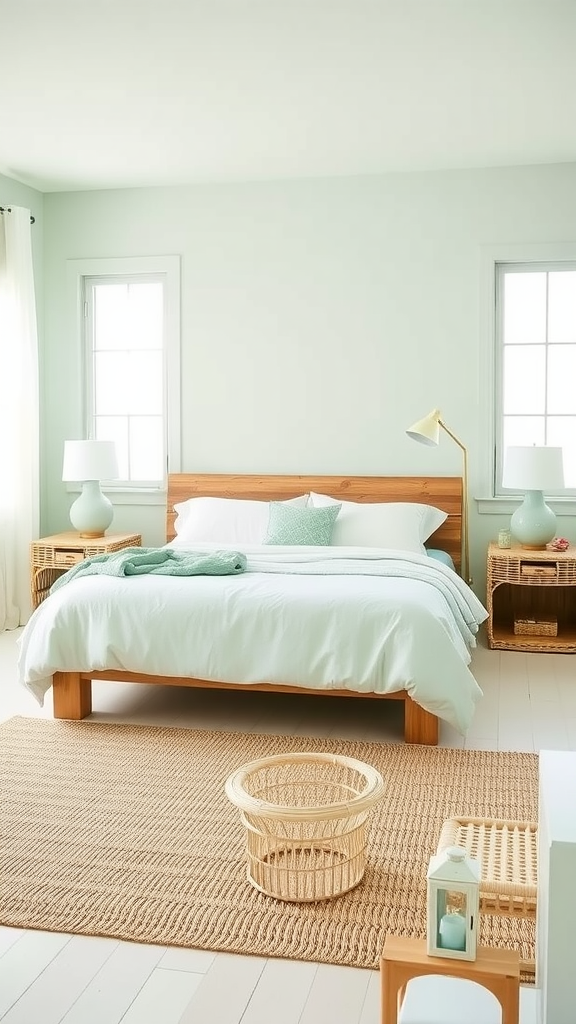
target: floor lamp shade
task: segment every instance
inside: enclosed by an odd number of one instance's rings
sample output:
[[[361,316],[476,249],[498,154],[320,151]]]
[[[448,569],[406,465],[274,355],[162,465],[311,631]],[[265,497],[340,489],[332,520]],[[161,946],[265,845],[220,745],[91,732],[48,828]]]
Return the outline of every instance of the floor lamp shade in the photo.
[[[564,489],[563,453],[561,447],[535,446],[508,447],[505,452],[503,476],[503,487],[525,492],[523,502],[512,516],[510,525],[512,533],[521,546],[529,549],[540,550],[556,535],[556,515],[544,501],[544,493],[555,494]]]
[[[426,416],[409,427],[406,432],[411,439],[428,446],[438,446],[440,438],[440,429],[444,430],[461,449],[463,457],[463,486],[462,509],[462,537],[463,551],[462,576],[469,584],[473,583],[470,573],[468,524],[468,454],[466,446],[444,423],[439,409],[434,409]]]
[[[435,446],[439,445],[441,415],[439,410],[435,409],[425,417],[412,425],[406,432],[409,437],[427,446]]]
[[[62,480],[82,483],[82,492],[70,508],[70,519],[72,524],[82,537],[102,537],[113,518],[113,506],[107,497],[102,494],[99,481],[118,478],[118,469],[115,445],[110,441],[84,440],[65,441]]]

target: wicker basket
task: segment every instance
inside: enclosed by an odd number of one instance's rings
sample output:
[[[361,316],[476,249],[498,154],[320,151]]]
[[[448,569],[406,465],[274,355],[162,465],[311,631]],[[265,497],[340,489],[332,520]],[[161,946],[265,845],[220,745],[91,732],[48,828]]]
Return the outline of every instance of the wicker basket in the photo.
[[[544,620],[514,619],[514,635],[521,635],[546,636],[557,636],[558,632],[558,621],[553,619]]]
[[[360,882],[364,874],[366,859],[365,823],[371,807],[384,796],[383,778],[374,768],[356,759],[325,753],[294,753],[264,758],[244,765],[229,777],[225,785],[226,796],[239,808],[241,819],[246,829],[248,881],[259,891],[283,901],[308,902],[329,899],[350,890]]]

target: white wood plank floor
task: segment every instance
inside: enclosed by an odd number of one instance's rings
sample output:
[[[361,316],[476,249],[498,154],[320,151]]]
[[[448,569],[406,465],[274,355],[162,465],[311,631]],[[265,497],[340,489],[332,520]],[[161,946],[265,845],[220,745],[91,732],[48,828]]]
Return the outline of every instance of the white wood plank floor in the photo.
[[[329,965],[231,955],[127,943],[109,939],[0,928],[0,1019],[7,1024],[294,1024],[380,1024],[379,973]],[[378,706],[378,715],[370,702],[267,694],[243,694],[99,683],[94,685],[94,720],[319,736],[402,742],[401,708],[391,701]],[[500,750],[576,749],[576,659],[572,656],[490,651],[481,645],[474,654],[473,670],[485,694],[466,740],[444,723],[441,727],[440,745]],[[16,641],[20,631],[0,633],[0,721],[15,715],[52,717],[50,698],[43,709],[16,681]],[[447,1020],[439,1005],[434,1009],[428,992],[404,1024]],[[524,992],[522,1022],[533,1021],[532,993]]]

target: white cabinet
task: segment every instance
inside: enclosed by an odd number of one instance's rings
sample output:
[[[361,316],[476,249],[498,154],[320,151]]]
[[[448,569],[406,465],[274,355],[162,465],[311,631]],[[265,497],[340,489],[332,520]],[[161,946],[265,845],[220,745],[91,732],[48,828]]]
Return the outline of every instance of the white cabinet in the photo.
[[[536,979],[540,1013],[539,1024],[573,1024],[576,1019],[576,978],[575,974],[576,926],[576,752],[541,751],[539,762],[539,823]]]

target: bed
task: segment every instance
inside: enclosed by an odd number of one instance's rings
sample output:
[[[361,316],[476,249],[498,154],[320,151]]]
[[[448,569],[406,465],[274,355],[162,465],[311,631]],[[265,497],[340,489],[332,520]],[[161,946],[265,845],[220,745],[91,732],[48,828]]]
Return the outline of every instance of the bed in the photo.
[[[235,578],[180,580],[143,577],[137,581],[87,577],[68,583],[39,606],[20,637],[19,678],[40,701],[51,684],[55,718],[82,719],[92,711],[92,679],[197,687],[322,694],[328,697],[402,701],[404,705],[404,739],[410,743],[437,744],[439,716],[465,731],[481,693],[468,666],[475,633],[487,612],[452,568],[425,555],[375,548],[300,548],[270,546],[265,550],[246,546],[249,571]],[[374,512],[386,502],[442,509],[447,517],[426,541],[426,547],[443,552],[460,569],[462,532],[462,479],[455,477],[384,477],[277,475],[173,474],[168,477],[166,539],[169,548],[187,546],[183,531],[177,535],[177,512],[196,498],[288,503],[304,495],[327,496],[349,510],[352,503],[371,504]],[[367,631],[376,635],[385,616],[378,605],[385,590],[390,611],[390,643],[396,646],[394,659],[383,643],[376,684],[363,664],[355,677],[354,649],[372,665],[376,658],[368,650]],[[332,637],[325,651],[319,641],[320,654],[302,634],[308,622],[314,623],[315,609],[300,610],[312,592],[341,619],[318,620],[317,637]],[[180,626],[174,596],[181,591],[189,601],[215,605],[220,632],[207,640],[208,622],[199,603]],[[252,612],[239,628],[245,643],[227,643],[229,607],[240,608],[246,592],[250,595]],[[287,664],[298,649],[298,668],[268,669],[268,662],[286,638]],[[183,671],[183,658],[194,661],[190,648],[198,649],[207,644],[203,672]],[[282,620],[288,606],[297,602],[301,620],[296,624],[270,625],[273,608]],[[141,591],[151,597],[153,612],[134,612],[134,594]],[[466,627],[453,628],[454,600],[465,607]],[[119,610],[125,601],[126,627],[121,637],[114,634],[114,626],[125,621]],[[416,593],[415,629],[405,623]],[[97,633],[102,633],[98,653],[87,649]],[[359,613],[351,603],[357,590],[360,597]],[[293,627],[303,643],[288,640]],[[340,680],[338,664],[347,664]],[[225,589],[227,605],[218,604]]]

